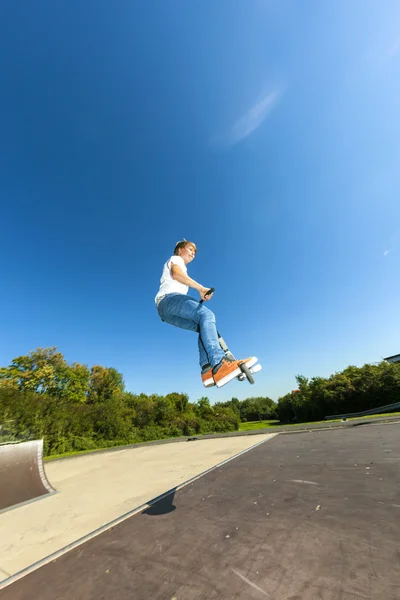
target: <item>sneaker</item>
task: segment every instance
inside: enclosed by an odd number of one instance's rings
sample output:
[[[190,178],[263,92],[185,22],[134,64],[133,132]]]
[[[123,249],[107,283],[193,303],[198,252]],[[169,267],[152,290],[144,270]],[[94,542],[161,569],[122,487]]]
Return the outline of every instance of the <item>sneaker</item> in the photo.
[[[220,363],[213,368],[213,375],[214,381],[217,387],[221,387],[236,377],[242,372],[240,366],[241,363],[245,363],[249,368],[254,365],[257,361],[257,357],[251,357],[246,359],[238,360],[233,360],[228,357],[224,357]]]
[[[203,366],[201,373],[202,381],[204,386],[206,387],[210,387],[215,385],[215,382],[213,376],[212,368],[210,364]]]

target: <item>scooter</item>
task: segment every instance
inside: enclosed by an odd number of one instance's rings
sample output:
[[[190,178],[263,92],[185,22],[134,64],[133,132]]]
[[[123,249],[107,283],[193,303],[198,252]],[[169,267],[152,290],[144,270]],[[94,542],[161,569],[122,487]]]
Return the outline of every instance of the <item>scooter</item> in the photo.
[[[239,381],[243,381],[247,378],[250,384],[254,384],[254,379],[253,374],[260,371],[263,367],[258,363],[249,368],[246,364],[242,363],[241,362],[240,367],[242,373],[236,376]],[[237,360],[230,351],[226,343],[217,330],[219,344],[222,349],[225,353],[227,357],[233,360]],[[204,296],[208,296],[214,292],[216,288],[210,288]],[[200,304],[202,304],[204,300],[200,300]]]

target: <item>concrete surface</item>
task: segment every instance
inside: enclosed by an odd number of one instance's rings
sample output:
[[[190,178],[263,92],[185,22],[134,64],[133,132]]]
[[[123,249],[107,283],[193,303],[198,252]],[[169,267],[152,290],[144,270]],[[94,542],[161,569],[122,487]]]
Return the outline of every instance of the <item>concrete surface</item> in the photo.
[[[280,435],[269,443],[262,443],[231,461],[219,466],[143,511],[129,518],[6,587],[0,593],[0,600],[243,600],[400,600],[399,540],[400,518],[399,466],[400,462],[400,430],[397,424],[328,431],[317,430],[299,435]]]
[[[125,449],[112,452],[72,458],[45,464],[46,476],[58,493],[41,499],[33,503],[21,506],[0,515],[0,583],[13,575],[57,551],[172,488],[259,443],[271,439],[276,433],[251,436],[222,438]]]

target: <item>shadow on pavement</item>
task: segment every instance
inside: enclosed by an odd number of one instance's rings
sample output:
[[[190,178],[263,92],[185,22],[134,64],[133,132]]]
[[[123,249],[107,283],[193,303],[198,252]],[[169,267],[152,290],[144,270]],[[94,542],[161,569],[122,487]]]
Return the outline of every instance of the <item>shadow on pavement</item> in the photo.
[[[173,488],[171,492],[165,497],[157,501],[151,506],[142,513],[153,516],[166,514],[170,513],[176,510],[176,506],[173,503],[175,495],[176,489],[177,488]]]

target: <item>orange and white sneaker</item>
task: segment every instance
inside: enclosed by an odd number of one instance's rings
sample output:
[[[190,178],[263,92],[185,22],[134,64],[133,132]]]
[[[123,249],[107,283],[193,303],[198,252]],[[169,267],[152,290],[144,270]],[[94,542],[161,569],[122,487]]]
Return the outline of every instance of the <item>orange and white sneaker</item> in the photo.
[[[202,368],[201,374],[203,385],[206,387],[211,387],[215,385],[215,381],[214,381],[212,369],[211,365],[207,365]]]
[[[224,357],[220,363],[213,368],[212,372],[214,381],[217,387],[221,387],[236,377],[242,372],[240,366],[241,363],[245,363],[247,366],[249,368],[255,364],[259,360],[255,357],[251,357],[243,360],[233,360],[228,357]]]

